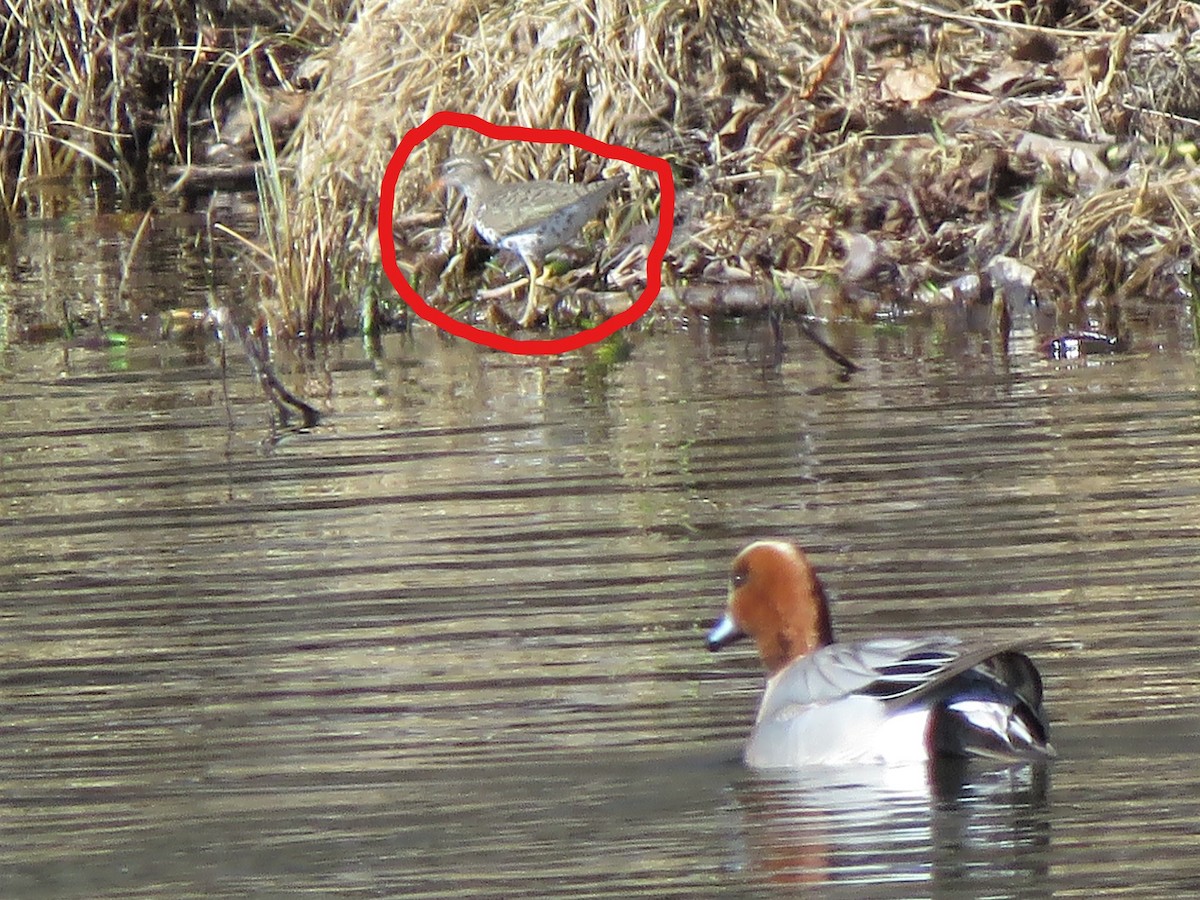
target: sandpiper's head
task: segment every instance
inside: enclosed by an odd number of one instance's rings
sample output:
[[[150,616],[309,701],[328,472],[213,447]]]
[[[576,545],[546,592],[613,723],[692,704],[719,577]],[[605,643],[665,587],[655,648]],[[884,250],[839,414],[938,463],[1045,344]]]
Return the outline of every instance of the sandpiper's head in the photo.
[[[470,196],[476,192],[478,188],[492,181],[488,166],[481,157],[473,154],[462,154],[449,156],[440,166],[440,177],[435,185],[448,187],[459,191],[465,195]]]

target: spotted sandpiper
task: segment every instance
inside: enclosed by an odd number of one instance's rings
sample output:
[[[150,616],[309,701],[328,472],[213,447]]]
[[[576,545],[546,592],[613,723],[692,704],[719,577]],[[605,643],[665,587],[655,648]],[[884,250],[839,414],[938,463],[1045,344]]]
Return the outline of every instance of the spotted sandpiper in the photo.
[[[521,257],[530,274],[526,306],[520,320],[522,327],[531,327],[538,319],[536,288],[546,253],[571,241],[588,221],[596,216],[612,192],[626,180],[624,175],[588,184],[540,180],[501,184],[494,180],[485,162],[476,155],[455,155],[442,163],[440,183],[457,190],[466,197],[467,216],[480,236],[489,244],[513,251]]]

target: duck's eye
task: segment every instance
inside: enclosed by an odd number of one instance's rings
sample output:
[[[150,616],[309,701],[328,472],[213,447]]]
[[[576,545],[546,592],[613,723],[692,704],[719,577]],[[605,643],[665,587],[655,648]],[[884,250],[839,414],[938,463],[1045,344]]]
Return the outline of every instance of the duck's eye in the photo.
[[[734,588],[738,588],[744,585],[748,579],[748,571],[744,569],[734,570],[731,576],[731,583]]]

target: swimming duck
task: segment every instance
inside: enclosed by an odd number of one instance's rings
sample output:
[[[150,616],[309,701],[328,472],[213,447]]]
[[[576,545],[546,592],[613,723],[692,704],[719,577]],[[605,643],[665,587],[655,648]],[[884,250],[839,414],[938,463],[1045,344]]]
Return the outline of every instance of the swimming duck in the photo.
[[[769,676],[743,759],[754,768],[794,768],[814,764],[901,763],[923,761],[940,756],[976,756],[1015,761],[1050,757],[1055,754],[1047,739],[1048,723],[1043,710],[1041,678],[1033,663],[1012,644],[967,642],[951,636],[891,637],[852,643],[834,643],[825,589],[804,553],[790,542],[765,539],[748,545],[734,559],[727,612],[707,635],[709,649],[715,651],[746,635],[754,639]]]

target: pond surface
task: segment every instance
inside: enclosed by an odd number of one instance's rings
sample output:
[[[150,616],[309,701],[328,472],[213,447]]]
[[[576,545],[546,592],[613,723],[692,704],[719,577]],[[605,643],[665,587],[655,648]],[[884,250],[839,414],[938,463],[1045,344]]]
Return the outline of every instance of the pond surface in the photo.
[[[551,360],[512,359],[419,329],[371,354],[349,343],[315,360],[278,360],[285,379],[327,413],[311,432],[272,432],[267,408],[243,360],[223,379],[214,346],[136,341],[114,349],[11,347],[0,361],[0,896],[75,898],[319,893],[340,896],[792,896],[804,889],[844,897],[1177,895],[1200,889],[1200,790],[1195,637],[1200,627],[1200,394],[1194,357],[1171,335],[1140,339],[1137,353],[1082,362],[1047,362],[1024,331],[1004,358],[978,337],[918,328],[837,331],[836,344],[865,368],[847,383],[794,331],[780,367],[764,366],[761,325],[634,338],[630,359],[613,365],[592,352]],[[1037,635],[1058,759],[1045,769],[828,770],[785,781],[756,776],[737,761],[763,682],[750,645],[709,655],[702,637],[723,606],[728,561],[746,541],[767,535],[794,538],[809,549],[833,596],[835,626],[844,638],[918,630]]]

